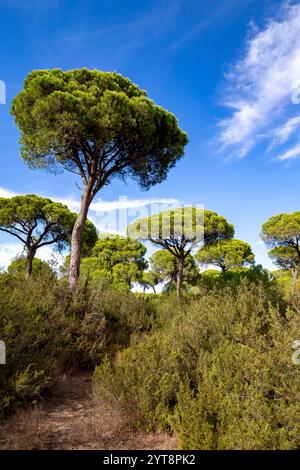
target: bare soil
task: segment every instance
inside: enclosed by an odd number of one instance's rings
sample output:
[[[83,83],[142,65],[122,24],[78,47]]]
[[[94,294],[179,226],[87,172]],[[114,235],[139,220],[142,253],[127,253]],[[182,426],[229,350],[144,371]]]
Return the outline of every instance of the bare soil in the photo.
[[[25,450],[53,450],[57,449],[76,450],[90,449],[113,450],[131,450],[135,449],[156,450],[170,450],[178,448],[177,439],[165,433],[147,433],[134,430],[132,419],[119,409],[108,406],[104,403],[93,393],[92,378],[91,373],[64,374],[52,389],[50,394],[38,405],[17,411],[0,424],[0,450]]]

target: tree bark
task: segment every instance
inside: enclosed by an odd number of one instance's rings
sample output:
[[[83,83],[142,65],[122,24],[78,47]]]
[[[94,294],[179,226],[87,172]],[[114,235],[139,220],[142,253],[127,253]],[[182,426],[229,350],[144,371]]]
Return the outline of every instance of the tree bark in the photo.
[[[292,270],[292,279],[293,277],[292,284],[292,288],[294,289],[298,278],[299,272],[298,273],[298,268],[296,268]]]
[[[28,250],[26,260],[26,279],[28,279],[32,274],[33,261],[36,253],[36,250],[31,248],[29,249]]]
[[[181,291],[183,276],[184,257],[180,256],[178,259],[177,266],[177,270],[176,289],[176,295],[178,301],[181,297]]]
[[[69,291],[72,296],[76,288],[78,281],[80,273],[80,266],[82,247],[82,238],[83,232],[87,218],[89,207],[92,199],[91,194],[93,189],[88,185],[86,185],[82,196],[80,213],[77,218],[73,228],[71,240],[71,254],[70,258],[69,279]]]

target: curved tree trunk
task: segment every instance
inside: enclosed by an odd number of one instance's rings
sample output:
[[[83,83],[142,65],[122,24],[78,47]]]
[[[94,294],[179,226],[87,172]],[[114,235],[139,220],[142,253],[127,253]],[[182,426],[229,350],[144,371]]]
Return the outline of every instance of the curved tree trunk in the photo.
[[[181,298],[181,291],[183,276],[184,257],[179,257],[178,259],[177,266],[177,270],[176,289],[176,296],[178,300]]]
[[[82,238],[83,232],[87,218],[89,207],[92,199],[91,194],[91,188],[87,185],[85,187],[81,202],[81,209],[73,228],[71,240],[71,254],[70,258],[69,279],[69,290],[70,294],[73,294],[76,288],[80,273],[80,264],[82,248]]]
[[[26,260],[26,279],[27,279],[31,276],[32,272],[33,262],[36,252],[36,250],[34,249],[28,249]]]

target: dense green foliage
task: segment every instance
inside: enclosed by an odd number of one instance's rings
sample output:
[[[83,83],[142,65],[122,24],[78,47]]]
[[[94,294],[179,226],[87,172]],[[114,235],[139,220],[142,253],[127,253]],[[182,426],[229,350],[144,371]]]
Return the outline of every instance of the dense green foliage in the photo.
[[[65,287],[59,285],[51,276],[43,275],[27,280],[20,276],[0,275],[0,323],[1,339],[5,341],[7,354],[7,364],[0,368],[0,414],[16,401],[37,399],[46,387],[52,384],[55,377],[63,368],[68,367],[92,366],[101,360],[103,354],[105,321],[104,314],[96,309],[96,296],[91,291],[88,299],[80,290],[69,306]]]
[[[69,241],[75,215],[65,206],[42,197],[30,194],[25,196],[17,196],[10,198],[0,198],[0,230],[4,231],[18,238],[26,246],[36,245],[36,248],[53,243],[63,247]]]
[[[177,261],[175,257],[167,250],[158,250],[150,257],[149,261],[150,267],[150,271],[147,273],[150,279],[156,280],[156,283],[161,283],[165,282],[167,288],[172,287],[176,285],[177,271]],[[183,279],[182,280],[184,289],[196,284],[199,279],[199,271],[196,265],[194,258],[190,255],[184,259]]]
[[[27,264],[26,269],[29,276],[32,271],[32,263],[38,249],[47,246],[52,245],[59,250],[61,250],[69,246],[72,231],[77,215],[69,210],[66,206],[60,203],[54,202],[50,199],[31,194],[32,195],[18,196],[10,198],[0,198],[0,231],[7,233],[17,238],[24,246],[26,252]],[[91,248],[97,239],[97,234],[96,229],[90,221],[86,221],[83,236],[84,247]]]
[[[58,69],[32,71],[25,80],[24,89],[13,99],[11,111],[21,132],[21,155],[30,167],[54,169],[61,168],[81,176],[83,184],[81,208],[72,232],[69,277],[70,291],[74,292],[80,273],[80,261],[83,229],[91,202],[100,189],[111,182],[114,177],[131,177],[146,189],[164,180],[170,170],[183,155],[188,136],[180,130],[175,116],[150,100],[146,93],[128,79],[115,72],[103,72],[84,68],[65,71]]]
[[[299,264],[299,260],[298,255],[296,251],[293,247],[289,246],[276,246],[268,252],[269,256],[276,265],[284,271],[289,270],[292,275],[295,281],[298,276]]]
[[[52,385],[57,375],[63,370],[73,368],[92,368],[101,362],[103,354],[128,345],[131,335],[141,333],[151,328],[155,317],[155,310],[149,298],[145,299],[123,290],[121,296],[119,291],[104,286],[100,288],[99,283],[82,284],[70,300],[66,283],[57,281],[53,275],[45,269],[26,280],[19,275],[0,274],[0,339],[6,343],[7,359],[6,365],[0,367],[0,415],[14,403],[20,401],[36,400],[46,388]]]
[[[179,129],[175,116],[158,106],[146,96],[146,92],[118,73],[112,72],[103,72],[84,68],[65,71],[59,69],[47,70],[36,70],[30,73],[25,80],[23,89],[13,101],[11,111],[21,132],[22,156],[31,167],[48,167],[60,165],[65,169],[78,172],[86,183],[92,175],[95,179],[94,191],[108,182],[118,173],[131,175],[140,179],[142,185],[147,187],[152,184],[162,181],[166,176],[169,168],[182,156],[184,147],[187,142],[187,135]],[[95,169],[90,168],[94,162]]]
[[[193,207],[184,207],[180,208],[167,210],[147,218],[138,219],[128,226],[128,235],[135,239],[148,240],[167,249],[176,255],[182,249],[189,251],[201,241],[210,242],[225,238],[231,238],[234,233],[233,225],[228,223],[225,218],[212,211],[197,209]]]
[[[189,256],[193,248],[201,242],[208,243],[232,237],[234,233],[234,227],[227,222],[225,218],[212,211],[197,209],[193,207],[184,207],[164,211],[146,218],[137,219],[127,227],[128,235],[135,239],[144,240],[149,240],[154,244],[159,246],[166,250],[176,258],[176,286],[177,298],[180,299],[184,272],[185,259]]]
[[[41,247],[53,244],[62,249],[68,244],[73,226],[75,221],[76,215],[69,211],[67,207],[59,203],[55,203],[49,199],[34,195],[27,195],[25,196],[17,196],[10,198],[0,198],[0,230],[15,237],[22,242],[28,254],[32,251],[35,253]]]
[[[240,267],[254,262],[254,257],[250,245],[237,239],[225,239],[220,241],[216,241],[203,246],[195,255],[196,260],[202,265],[214,265],[218,267],[223,271],[227,271],[229,269]]]
[[[284,316],[272,293],[261,284],[242,282],[234,289],[228,287],[209,291],[203,290],[197,299],[181,306],[181,311],[174,312],[170,305],[169,320],[159,329],[141,339],[133,341],[131,347],[120,352],[113,363],[106,361],[96,369],[95,376],[101,395],[110,400],[115,400],[136,416],[138,425],[148,428],[163,427],[179,434],[183,449],[290,449],[299,448],[299,418],[300,414],[298,369],[291,361],[291,344],[298,334],[300,325],[298,305],[297,310],[285,307]]]
[[[221,271],[212,269],[203,271],[200,276],[199,286],[205,287],[210,289],[215,288],[220,289],[226,287],[237,288],[243,280],[256,284],[263,283],[265,291],[272,292],[273,298],[279,299],[281,292],[277,288],[278,286],[276,280],[271,272],[259,265],[251,265],[250,268],[245,267],[233,268],[227,271]]]
[[[37,278],[41,275],[50,277],[55,277],[55,273],[51,267],[48,263],[43,261],[38,258],[34,258],[32,265],[32,276]],[[8,267],[7,270],[8,273],[15,276],[25,276],[26,272],[26,258],[21,256],[14,259],[12,261]]]
[[[299,274],[300,266],[300,212],[295,212],[291,214],[282,213],[272,217],[263,225],[261,235],[267,246],[271,249],[269,254],[273,261],[281,268],[290,270],[295,280],[296,280]]]
[[[81,273],[84,275],[89,275],[94,278],[106,279],[116,285],[122,285],[128,288],[132,287],[134,282],[138,282],[142,280],[143,273],[147,266],[144,256],[146,252],[146,247],[141,243],[128,237],[112,236],[104,236],[99,238],[95,245],[90,252],[88,257],[81,258]]]
[[[37,400],[46,388],[52,385],[59,373],[68,368],[96,368],[94,378],[96,389],[103,399],[117,403],[136,418],[136,425],[148,429],[163,428],[179,436],[182,449],[299,449],[299,383],[297,366],[291,360],[293,342],[298,336],[300,324],[300,296],[296,285],[293,292],[283,294],[282,285],[262,267],[233,269],[225,272],[209,271],[202,273],[193,292],[186,293],[180,303],[171,294],[149,295],[135,294],[123,289],[113,289],[98,279],[90,280],[79,286],[73,298],[69,297],[66,283],[42,269],[26,281],[17,264],[11,274],[0,274],[0,330],[7,349],[7,365],[0,368],[0,412],[5,412],[16,402]]]
[[[161,281],[159,274],[154,273],[156,272],[150,271],[144,271],[142,277],[139,281],[139,283],[143,288],[145,293],[146,288],[147,289],[152,289],[154,294],[155,292],[156,294],[156,287]]]

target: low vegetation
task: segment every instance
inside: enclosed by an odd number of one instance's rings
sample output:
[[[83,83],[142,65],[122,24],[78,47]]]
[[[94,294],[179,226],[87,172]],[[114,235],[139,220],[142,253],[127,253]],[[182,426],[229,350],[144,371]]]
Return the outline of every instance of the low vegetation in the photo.
[[[223,272],[211,270],[198,275],[196,286],[183,291],[180,303],[172,289],[158,295],[134,293],[123,286],[83,276],[74,295],[70,297],[66,278],[60,278],[36,260],[34,274],[26,280],[24,260],[16,260],[0,278],[0,331],[8,352],[6,366],[0,368],[0,412],[3,416],[17,403],[36,402],[65,370],[94,370],[94,382],[100,398],[120,408],[133,417],[136,427],[147,431],[160,429],[178,437],[182,449],[299,449],[299,418],[300,414],[298,369],[292,360],[292,343],[299,336],[300,322],[300,298],[298,285],[292,287],[291,276],[270,273],[258,266],[247,268],[243,267]]]
[[[150,329],[154,318],[154,308],[149,301],[124,290],[120,292],[98,284],[82,282],[72,300],[68,295],[66,281],[58,281],[49,270],[45,270],[40,274],[36,274],[28,280],[19,273],[11,275],[6,273],[0,274],[0,322],[1,340],[5,342],[7,353],[7,364],[0,367],[0,416],[14,404],[21,401],[30,401],[38,399],[43,391],[51,386],[56,377],[64,370],[72,368],[80,369],[93,368],[102,361],[104,354],[128,345],[130,336]]]
[[[115,401],[135,415],[137,426],[149,429],[163,428],[179,435],[182,449],[299,449],[299,419],[300,413],[298,372],[291,359],[291,344],[298,334],[300,325],[299,312],[287,305],[283,308],[276,300],[269,289],[261,282],[257,284],[242,280],[239,286],[205,290],[175,313],[170,305],[169,319],[163,326],[142,337],[133,339],[130,347],[120,352],[113,361],[107,360],[95,370],[95,378],[102,396],[109,400]]]

